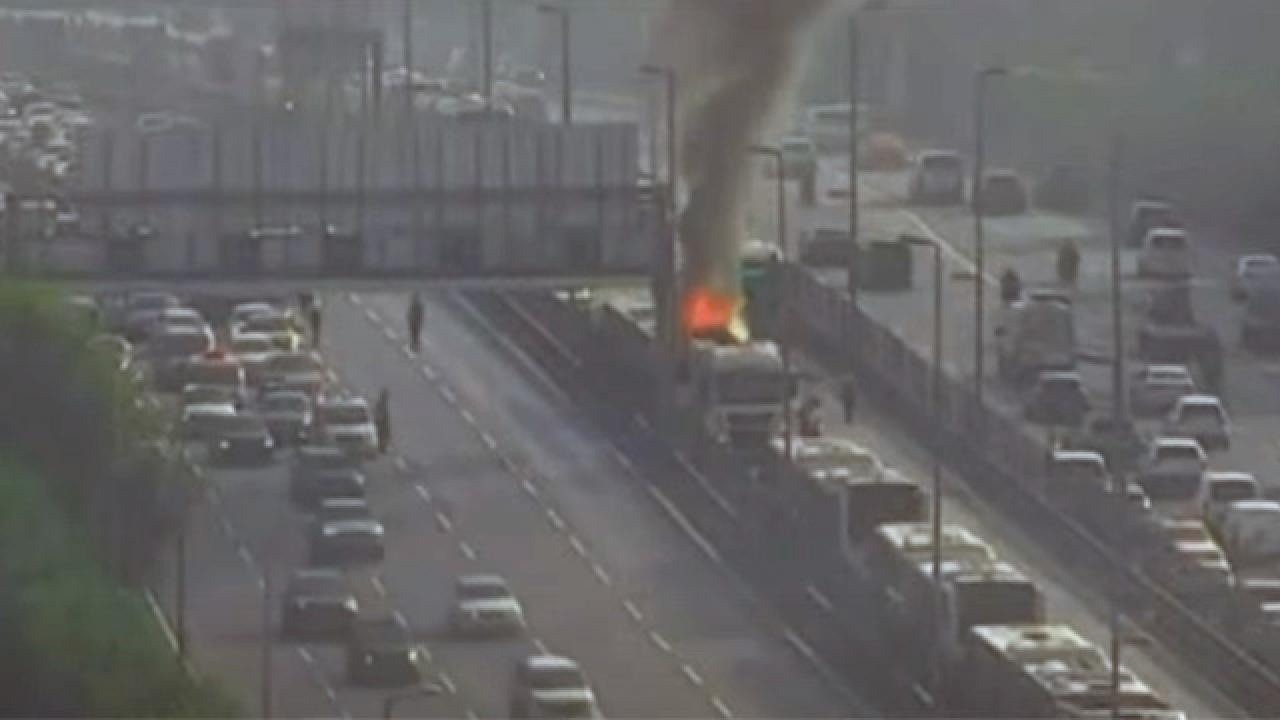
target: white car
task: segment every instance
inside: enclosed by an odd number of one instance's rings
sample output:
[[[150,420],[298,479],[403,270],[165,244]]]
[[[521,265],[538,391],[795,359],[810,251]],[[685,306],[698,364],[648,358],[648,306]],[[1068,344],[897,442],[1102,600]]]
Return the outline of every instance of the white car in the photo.
[[[1237,569],[1258,562],[1274,562],[1280,555],[1280,503],[1269,500],[1244,500],[1231,503],[1223,512],[1219,533],[1226,550]]]
[[[454,630],[461,634],[517,633],[525,628],[525,619],[520,601],[513,595],[504,579],[495,575],[469,575],[458,578],[455,587],[455,603],[451,621]]]
[[[510,703],[510,717],[594,718],[599,717],[595,694],[577,662],[567,657],[543,654],[526,657],[517,665]]]
[[[181,417],[181,427],[184,438],[190,440],[205,441],[216,435],[219,429],[234,421],[237,416],[237,410],[232,402],[216,402],[214,403],[197,403],[184,406]]]
[[[297,389],[311,395],[318,393],[325,385],[327,381],[323,361],[317,352],[279,352],[272,355],[264,364],[261,381],[263,386],[274,386],[278,389]]]
[[[231,341],[231,351],[245,369],[247,383],[252,386],[260,384],[263,378],[267,363],[279,350],[273,342],[271,336],[265,333],[242,333]]]
[[[274,304],[263,301],[257,301],[237,304],[228,316],[227,327],[234,327],[258,315],[270,315],[279,314],[279,310]]]
[[[1205,450],[1226,449],[1230,446],[1231,424],[1227,414],[1219,398],[1209,395],[1197,394],[1184,396],[1177,401],[1164,422],[1163,431],[1164,435],[1195,438]]]
[[[1252,254],[1243,256],[1237,259],[1235,274],[1232,279],[1231,292],[1232,299],[1236,301],[1245,301],[1254,288],[1261,284],[1280,284],[1280,259],[1271,254]]]
[[[1199,496],[1203,475],[1207,468],[1207,457],[1199,443],[1195,439],[1184,437],[1157,437],[1151,444],[1150,449],[1135,479],[1148,496],[1155,510],[1163,515],[1194,517],[1198,515],[1198,509],[1194,504]]]
[[[1244,500],[1261,499],[1261,489],[1257,480],[1252,474],[1243,472],[1209,471],[1204,474],[1200,495],[1198,501],[1205,524],[1215,532],[1219,531],[1224,514],[1231,503]]]
[[[156,316],[150,334],[155,335],[162,334],[174,328],[188,328],[200,330],[208,326],[202,315],[192,308],[179,306],[162,308]]]
[[[1100,453],[1091,451],[1063,450],[1056,450],[1051,454],[1048,476],[1048,491],[1050,495],[1066,495],[1080,491],[1081,487],[1091,485],[1104,490],[1109,489],[1110,477],[1105,460]]]
[[[368,402],[362,397],[341,397],[339,398],[322,398],[315,406],[313,420],[318,437],[354,456],[367,458],[375,456],[378,451],[378,432],[373,422]]]
[[[1181,397],[1195,394],[1197,389],[1194,378],[1185,365],[1153,364],[1141,368],[1135,375],[1130,386],[1130,406],[1133,412],[1144,415],[1167,412]]]
[[[1179,279],[1189,278],[1192,274],[1190,242],[1186,231],[1180,228],[1158,227],[1149,231],[1144,238],[1137,259],[1137,272],[1140,277]]]

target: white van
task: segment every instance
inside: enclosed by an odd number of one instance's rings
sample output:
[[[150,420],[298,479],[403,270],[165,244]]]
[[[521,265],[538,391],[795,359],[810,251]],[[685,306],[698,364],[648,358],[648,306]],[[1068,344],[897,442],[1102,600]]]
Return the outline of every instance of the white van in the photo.
[[[1137,274],[1142,277],[1185,279],[1190,277],[1192,273],[1189,237],[1185,230],[1180,228],[1158,227],[1146,232],[1137,261]]]
[[[1231,503],[1225,511],[1218,529],[1223,543],[1233,564],[1241,566],[1280,559],[1280,503],[1267,500],[1243,500]]]

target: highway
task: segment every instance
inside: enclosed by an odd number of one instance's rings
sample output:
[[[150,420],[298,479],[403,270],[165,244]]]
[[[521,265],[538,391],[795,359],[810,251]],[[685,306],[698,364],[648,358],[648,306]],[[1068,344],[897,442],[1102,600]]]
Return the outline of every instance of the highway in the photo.
[[[1076,295],[1077,319],[1083,343],[1109,350],[1109,250],[1088,222],[1060,216],[1037,214],[987,221],[988,309],[999,306],[998,287],[994,280],[1005,267],[1015,266],[1028,287],[1052,283],[1054,253],[1061,238],[1072,237],[1081,243],[1083,257],[1080,288]],[[945,239],[944,361],[952,374],[973,376],[973,312],[972,217],[962,209],[918,211],[901,207],[906,178],[900,173],[866,173],[863,180],[862,237],[893,237],[902,232]],[[1099,589],[1085,587],[1037,547],[1035,540],[968,490],[958,476],[944,472],[944,517],[972,528],[993,545],[999,554],[1032,577],[1045,595],[1048,617],[1068,622],[1101,647],[1108,647],[1108,604]],[[932,476],[929,452],[897,428],[892,420],[862,402],[852,427],[840,422],[835,382],[827,382],[813,389],[824,399],[824,433],[850,437],[875,451],[886,463],[925,483]],[[1150,645],[1124,648],[1124,661],[1190,717],[1240,717],[1242,712],[1200,679],[1184,663],[1161,647],[1156,637]],[[925,250],[915,254],[914,288],[906,292],[884,293],[860,292],[859,303],[877,320],[894,328],[927,357],[931,350],[933,321],[932,254]],[[848,208],[824,198],[813,208],[801,208],[791,186],[791,242],[813,227],[847,227]],[[770,180],[756,184],[757,201],[753,203],[753,226],[757,237],[772,238],[776,232]],[[1110,377],[1107,367],[1086,365],[1081,368],[1096,399],[1102,399]],[[1011,412],[1019,412],[1018,400],[1006,386],[990,380],[987,396]],[[838,160],[824,159],[819,192],[844,168]],[[844,284],[844,271],[819,271],[825,282]],[[802,365],[819,378],[824,374],[816,362],[802,357]],[[988,347],[988,365],[994,370],[994,347]],[[997,313],[991,312],[987,329],[993,328]]]
[[[358,576],[364,612],[398,614],[425,644],[448,694],[404,703],[405,715],[505,717],[509,675],[516,659],[542,648],[577,658],[598,690],[605,715],[621,717],[842,717],[874,712],[846,689],[832,686],[786,641],[772,617],[724,569],[705,557],[606,443],[554,391],[494,351],[501,348],[455,301],[428,296],[424,354],[414,357],[403,345],[404,296],[343,294],[327,296],[324,353],[343,387],[369,395],[390,389],[395,452],[371,466],[370,503],[388,528],[388,556],[380,566]],[[303,518],[286,498],[286,463],[259,470],[208,470],[212,495],[190,534],[189,624],[197,667],[226,676],[255,710],[260,684],[261,572],[267,567],[277,590],[304,558]],[[386,693],[351,689],[344,681],[341,651],[335,646],[272,645],[275,713],[287,716],[377,716]],[[461,643],[442,632],[455,577],[476,570],[504,574],[524,604],[531,628],[526,639]]]

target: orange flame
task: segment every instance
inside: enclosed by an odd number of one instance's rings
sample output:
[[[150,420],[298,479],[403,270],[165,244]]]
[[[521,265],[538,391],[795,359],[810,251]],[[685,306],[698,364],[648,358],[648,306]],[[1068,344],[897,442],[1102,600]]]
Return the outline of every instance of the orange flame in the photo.
[[[706,287],[694,287],[686,295],[683,312],[685,331],[688,336],[711,339],[723,343],[742,343],[749,337],[741,313],[741,299],[734,295],[716,291]]]

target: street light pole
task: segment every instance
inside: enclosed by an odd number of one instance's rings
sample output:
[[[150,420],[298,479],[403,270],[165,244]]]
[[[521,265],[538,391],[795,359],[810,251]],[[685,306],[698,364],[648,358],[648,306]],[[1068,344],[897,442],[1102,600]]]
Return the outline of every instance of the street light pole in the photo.
[[[782,400],[782,415],[784,431],[784,456],[789,459],[793,457],[794,430],[791,408],[791,386],[792,368],[790,343],[788,337],[788,296],[786,262],[791,258],[789,237],[787,227],[786,188],[783,153],[779,147],[773,146],[756,145],[749,148],[751,153],[772,158],[776,168],[777,238],[778,247],[783,257],[778,319],[775,335],[778,341],[785,375],[787,379],[787,389]]]
[[[913,246],[932,248],[934,256],[934,282],[932,368],[930,388],[931,412],[937,417],[941,410],[943,327],[943,271],[942,252],[940,244],[928,238],[915,236],[903,236],[902,240]],[[941,587],[942,543],[942,467],[940,441],[939,435],[934,438],[931,449],[932,483],[931,513],[932,561],[931,575],[935,588]],[[941,661],[941,649],[937,629],[941,626],[942,606],[940,601],[933,609],[935,613],[933,620],[935,631],[934,645],[936,678],[935,701],[942,696],[944,666]]]
[[[886,4],[885,0],[871,0],[850,14],[847,30],[848,37],[849,65],[848,87],[850,107],[849,120],[849,231],[850,242],[856,247],[860,226],[858,173],[859,163],[859,98],[861,94],[861,61],[859,20],[863,12],[883,10]],[[850,265],[848,269],[848,286],[850,297],[855,299],[857,253],[853,251],[850,255]]]
[[[482,46],[483,60],[482,91],[486,109],[492,109],[493,89],[493,13],[492,0],[481,0],[482,22]]]
[[[543,4],[538,6],[538,10],[545,14],[556,16],[560,26],[559,30],[561,49],[560,55],[561,65],[560,79],[561,83],[561,111],[562,125],[572,125],[572,87],[571,64],[571,22],[569,8],[558,5]]]
[[[1120,260],[1120,227],[1119,210],[1124,146],[1122,137],[1117,135],[1112,140],[1109,156],[1108,202],[1111,254],[1111,279],[1113,338],[1112,384],[1113,404],[1113,424],[1117,442],[1121,439],[1120,432],[1127,441],[1127,397],[1125,393],[1124,362],[1123,299]],[[1116,595],[1118,583],[1111,594],[1110,618],[1109,622],[1111,663],[1111,718],[1118,718],[1120,714],[1120,698],[1121,612],[1119,599]],[[1114,499],[1118,518],[1125,501],[1125,485],[1123,469],[1115,465],[1111,468]],[[1119,580],[1120,567],[1113,567],[1114,576]],[[1121,447],[1119,452],[1112,454],[1117,459],[1126,449]],[[1123,547],[1122,542],[1117,542],[1116,547]]]
[[[664,81],[666,120],[667,156],[666,221],[668,236],[660,239],[661,256],[659,260],[656,279],[664,297],[655,299],[659,308],[657,336],[665,347],[667,360],[664,380],[668,386],[663,394],[664,402],[672,398],[671,389],[680,346],[678,326],[679,282],[676,261],[679,237],[678,186],[679,177],[677,127],[677,76],[675,70],[666,66],[646,65],[640,68],[640,72],[647,76],[660,78]],[[654,167],[655,180],[658,175]]]
[[[261,646],[261,716],[266,719],[272,718],[273,675],[272,660],[271,602],[271,591],[269,571],[264,567],[260,586],[262,591]]]
[[[984,333],[985,313],[984,297],[985,271],[984,203],[983,178],[985,171],[985,97],[988,78],[1007,75],[1007,70],[1002,67],[986,67],[976,74],[974,100],[975,160],[971,192],[972,210],[974,221],[975,255],[975,284],[974,391],[978,407],[984,406],[984,363],[985,337]]]

